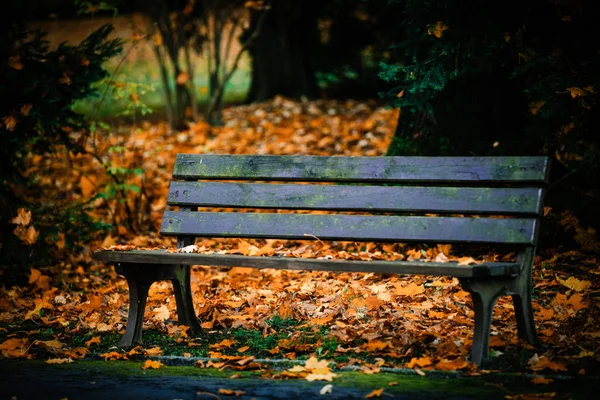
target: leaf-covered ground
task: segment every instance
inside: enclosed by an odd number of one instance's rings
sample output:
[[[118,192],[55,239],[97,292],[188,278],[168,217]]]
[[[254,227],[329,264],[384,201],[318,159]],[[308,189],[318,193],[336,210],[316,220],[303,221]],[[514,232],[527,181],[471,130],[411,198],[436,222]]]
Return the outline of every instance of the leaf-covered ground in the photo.
[[[366,374],[376,373],[383,367],[409,367],[421,372],[433,369],[479,373],[467,360],[472,341],[473,313],[469,294],[462,290],[456,279],[439,277],[288,271],[194,267],[192,281],[195,309],[207,333],[203,338],[188,337],[186,327],[178,326],[170,283],[160,281],[152,286],[144,324],[144,345],[128,351],[113,348],[127,321],[128,293],[126,282],[110,267],[92,261],[92,250],[117,245],[174,247],[174,242],[157,234],[176,153],[359,155],[384,155],[393,134],[397,113],[372,104],[349,101],[295,102],[280,98],[267,103],[226,109],[224,127],[212,128],[200,123],[183,132],[170,132],[164,123],[100,130],[87,146],[94,155],[52,154],[30,158],[31,172],[38,175],[48,202],[85,202],[92,217],[113,224],[112,232],[74,252],[72,243],[59,235],[54,245],[55,251],[66,255],[64,263],[31,270],[27,285],[0,288],[0,350],[3,358],[43,358],[52,363],[70,362],[96,354],[108,360],[158,355],[207,356],[213,359],[198,366],[242,369],[263,368],[254,359],[309,359],[307,366],[271,374],[276,377],[306,377],[312,374],[333,378],[334,373],[315,359],[335,360],[337,366],[358,365]],[[600,272],[597,254],[547,249],[535,258],[534,301],[536,324],[544,349],[535,349],[519,341],[510,298],[501,299],[495,309],[491,340],[492,360],[487,368],[507,371],[599,375]],[[387,257],[471,261],[514,257],[491,249],[456,249],[448,245],[408,246],[402,244],[258,241],[204,239],[196,243],[205,249],[267,255],[275,251],[292,253],[301,257],[325,257],[370,259]],[[15,216],[16,234],[35,245],[37,231],[26,209]]]

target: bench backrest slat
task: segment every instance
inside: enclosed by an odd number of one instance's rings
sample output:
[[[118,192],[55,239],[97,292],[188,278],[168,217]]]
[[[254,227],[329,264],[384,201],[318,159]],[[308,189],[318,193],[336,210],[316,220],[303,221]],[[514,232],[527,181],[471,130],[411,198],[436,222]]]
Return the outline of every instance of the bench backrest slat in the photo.
[[[207,179],[242,180],[320,181],[337,182],[371,182],[392,183],[396,182],[451,183],[527,183],[537,183],[542,184],[548,182],[548,158],[544,157],[355,157],[236,155],[213,155],[179,154],[176,159],[173,175],[175,179],[190,180]]]
[[[295,214],[249,213],[166,211],[164,215],[161,233],[168,236],[184,235],[207,237],[275,238],[297,240],[318,238],[323,240],[429,242],[439,242],[452,243],[459,242],[512,244],[519,245],[531,245],[535,244],[538,219],[514,218],[477,218],[402,216],[325,214]]]
[[[543,190],[534,187],[518,188],[488,188],[442,187],[317,185],[243,183],[235,182],[184,182],[172,181],[167,202],[170,205],[182,206],[260,208],[324,210],[358,211],[451,213],[490,214],[536,214],[541,212]]]

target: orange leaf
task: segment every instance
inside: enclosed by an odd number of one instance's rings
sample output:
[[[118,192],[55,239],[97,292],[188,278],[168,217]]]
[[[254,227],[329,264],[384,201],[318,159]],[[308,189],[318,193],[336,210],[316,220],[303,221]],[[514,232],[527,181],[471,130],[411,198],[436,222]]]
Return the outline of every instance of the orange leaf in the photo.
[[[396,295],[403,296],[412,296],[423,293],[425,289],[423,285],[417,285],[416,283],[412,282],[410,284],[404,287],[400,285],[395,285],[396,289]]]
[[[30,268],[30,271],[29,284],[32,284],[37,281],[40,276],[42,275],[40,271],[39,270],[34,268]]]
[[[25,226],[29,225],[31,221],[31,211],[27,210],[23,208],[19,208],[17,213],[17,217],[13,218],[11,222],[18,225]]]
[[[220,388],[219,390],[219,394],[228,395],[232,395],[238,397],[236,396],[241,396],[245,394],[245,392],[240,390],[237,391],[228,389]]]
[[[409,363],[407,365],[408,368],[420,367],[424,367],[432,365],[432,361],[427,357],[415,358],[413,357]]]
[[[564,279],[557,278],[557,281],[564,286],[572,290],[579,292],[583,292],[587,290],[591,285],[591,282],[584,280],[583,281],[573,277],[570,277],[566,280],[562,280]]]
[[[8,65],[12,68],[17,70],[21,70],[23,67],[23,65],[19,56],[12,56],[9,58]]]
[[[166,367],[165,365],[158,361],[150,360],[146,360],[143,366],[139,367],[144,370],[151,369],[158,369],[162,367]]]
[[[176,81],[178,85],[183,85],[188,81],[190,77],[188,73],[186,72],[182,72],[177,76]]]
[[[553,379],[549,379],[541,377],[537,377],[531,380],[531,381],[534,385],[538,385],[543,384],[541,385],[546,385],[554,381]]]
[[[20,112],[21,112],[22,115],[27,116],[29,115],[30,111],[32,108],[32,104],[24,104],[21,108]]]
[[[100,336],[96,336],[91,339],[85,342],[85,344],[88,348],[89,347],[93,344],[99,344],[101,343]]]
[[[15,117],[11,114],[11,115],[4,117],[3,118],[3,122],[7,130],[12,131],[10,132],[14,131],[15,128],[17,124],[17,121]]]
[[[435,365],[435,368],[439,370],[452,371],[454,371],[466,368],[469,365],[467,361],[459,359],[455,360],[451,360],[453,361],[446,360],[442,360]]]
[[[374,390],[373,391],[366,395],[365,394],[365,398],[373,398],[377,397],[378,398],[382,396],[383,392],[384,389],[382,388]]]

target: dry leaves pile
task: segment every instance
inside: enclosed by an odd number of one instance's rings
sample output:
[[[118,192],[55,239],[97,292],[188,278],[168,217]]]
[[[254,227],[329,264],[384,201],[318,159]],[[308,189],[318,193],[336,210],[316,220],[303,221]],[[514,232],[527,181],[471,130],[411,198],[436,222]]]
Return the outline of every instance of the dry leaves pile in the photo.
[[[0,288],[0,353],[7,358],[45,356],[57,363],[80,359],[99,345],[101,334],[123,332],[127,317],[127,285],[110,267],[91,263],[91,248],[173,247],[174,242],[156,234],[165,203],[175,153],[218,153],[348,155],[383,155],[391,139],[397,113],[359,102],[294,102],[280,98],[264,104],[231,108],[225,114],[226,126],[216,129],[198,123],[185,132],[170,133],[164,124],[144,124],[123,134],[111,134],[94,143],[105,161],[116,168],[141,168],[144,172],[127,178],[142,190],[127,192],[124,198],[95,197],[111,182],[105,168],[89,156],[56,155],[31,160],[31,171],[42,175],[47,193],[69,200],[90,200],[94,206],[90,213],[95,218],[116,223],[112,233],[90,245],[86,252],[71,255],[71,262],[40,270],[32,269],[28,286]],[[457,279],[439,277],[263,270],[240,268],[223,269],[195,267],[191,280],[195,307],[204,328],[211,333],[239,327],[259,331],[264,338],[277,332],[266,321],[274,316],[301,321],[294,331],[267,350],[269,356],[292,359],[301,355],[316,356],[327,340],[335,344],[326,357],[346,356],[346,364],[361,366],[364,373],[376,373],[384,366],[408,367],[417,370],[474,370],[467,361],[472,339],[473,315],[469,296],[460,286]],[[535,274],[536,322],[542,342],[551,349],[536,353],[529,347],[524,366],[532,371],[566,371],[584,374],[598,366],[600,337],[597,322],[600,316],[598,262],[596,257],[573,252],[536,258]],[[419,248],[397,245],[343,243],[224,240],[200,240],[188,251],[221,252],[268,256],[278,253],[289,256],[367,259],[425,259],[438,262],[457,261],[465,264],[479,262],[469,257],[457,257],[450,246]],[[176,311],[170,283],[160,281],[152,286],[143,329],[155,328],[193,349],[199,342],[188,336],[186,327],[176,326]],[[524,346],[517,338],[514,310],[508,297],[495,308],[490,348],[504,352],[509,363],[517,359],[517,349]],[[204,367],[261,368],[251,355],[241,353],[256,350],[227,339],[211,344],[209,356],[217,359]],[[335,376],[324,362],[311,357],[305,366],[283,372],[280,376],[330,380]],[[50,341],[30,340],[27,330],[9,330],[23,321],[35,323],[36,329],[52,329],[56,338]],[[15,219],[16,234],[35,242],[35,224],[24,209]],[[309,343],[305,339],[310,332],[326,332],[328,336]],[[115,351],[102,354],[106,359],[127,358],[129,353]],[[158,355],[161,349],[134,349],[132,354]],[[85,334],[94,337],[77,346],[70,339]],[[477,255],[476,260],[501,259],[506,255]],[[367,362],[358,356],[367,354],[377,361]],[[157,368],[161,366],[150,362],[144,368]],[[64,243],[57,242],[57,249],[64,251]]]

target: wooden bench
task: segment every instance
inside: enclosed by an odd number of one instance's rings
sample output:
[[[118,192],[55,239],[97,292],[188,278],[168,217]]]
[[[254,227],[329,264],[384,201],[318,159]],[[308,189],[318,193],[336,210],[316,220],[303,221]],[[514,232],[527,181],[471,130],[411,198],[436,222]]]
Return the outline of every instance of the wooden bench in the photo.
[[[317,238],[321,240],[435,243],[468,243],[512,246],[518,253],[516,262],[494,262],[472,265],[460,265],[450,262],[328,260],[280,257],[259,257],[225,254],[175,253],[158,250],[99,251],[94,254],[101,261],[115,264],[116,270],[127,278],[130,294],[129,322],[119,345],[128,346],[141,341],[144,310],[149,286],[157,280],[172,280],[174,287],[179,323],[189,326],[193,334],[201,334],[201,328],[194,312],[190,284],[190,265],[237,266],[280,269],[436,275],[457,277],[463,288],[472,295],[475,314],[475,324],[471,360],[480,365],[487,357],[493,308],[499,295],[512,295],[519,336],[534,345],[538,344],[531,303],[532,268],[538,235],[544,188],[548,180],[549,162],[546,157],[335,157],[301,156],[201,155],[179,154],[176,159],[167,204],[179,208],[164,211],[161,234],[178,237],[178,248],[193,244],[196,237],[259,238],[302,240]],[[198,211],[198,207],[267,209],[271,212],[230,212]],[[336,213],[298,213],[293,210],[325,210]],[[284,214],[277,210],[292,210]]]

